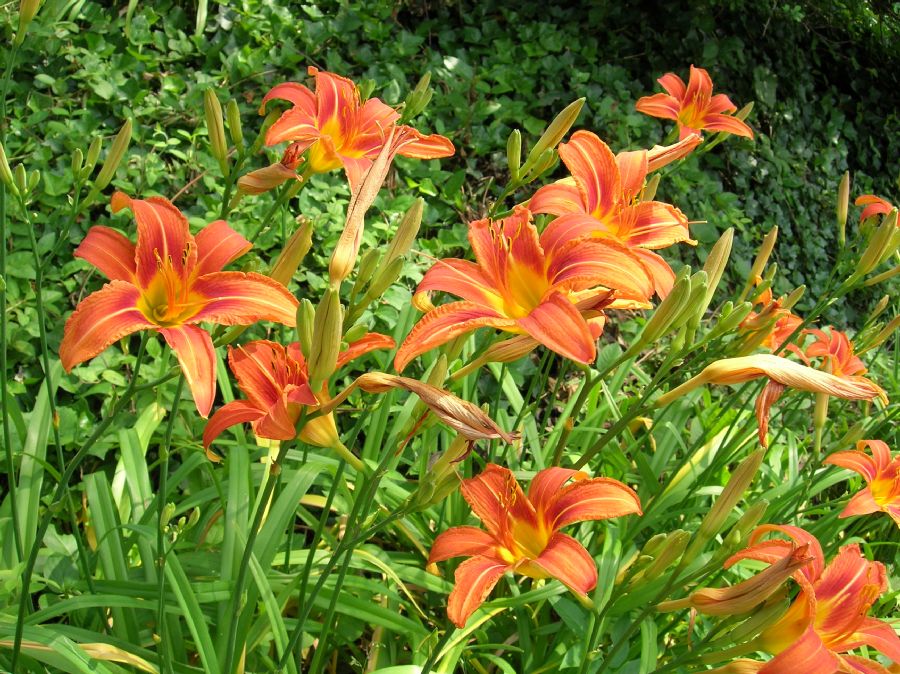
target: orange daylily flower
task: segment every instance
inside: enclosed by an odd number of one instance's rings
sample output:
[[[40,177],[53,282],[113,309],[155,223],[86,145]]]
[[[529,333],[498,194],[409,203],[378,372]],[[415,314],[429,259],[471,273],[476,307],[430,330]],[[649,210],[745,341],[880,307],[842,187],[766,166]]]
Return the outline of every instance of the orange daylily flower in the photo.
[[[262,194],[275,188],[289,180],[300,180],[300,176],[297,175],[296,170],[303,160],[302,156],[303,148],[301,144],[292,143],[284,152],[281,160],[263,168],[252,171],[240,177],[237,182],[238,188],[241,193],[252,195]]]
[[[484,219],[470,223],[468,236],[477,262],[451,258],[438,261],[425,275],[417,290],[417,295],[437,290],[455,294],[464,300],[433,308],[415,325],[399,349],[395,359],[395,367],[399,372],[414,358],[460,335],[481,327],[491,327],[510,332],[528,335],[560,355],[585,364],[592,362],[596,356],[595,337],[582,311],[608,305],[613,297],[622,299],[630,306],[646,306],[653,289],[646,266],[627,248],[613,241],[590,240],[557,247],[547,255],[543,237],[539,237],[528,208],[517,206],[512,216],[499,220]]]
[[[762,525],[751,534],[749,547],[731,557],[725,564],[726,568],[743,559],[752,559],[775,564],[792,553],[796,546],[807,546],[813,560],[793,575],[802,590],[785,614],[761,633],[751,644],[776,657],[765,663],[741,660],[744,671],[755,671],[761,674],[833,674],[837,672],[861,672],[873,674],[887,671],[883,666],[873,660],[845,653],[864,645],[877,650],[900,663],[900,639],[889,624],[867,615],[873,604],[887,588],[886,570],[883,564],[866,560],[856,543],[841,547],[836,557],[826,566],[821,546],[816,538],[801,528],[787,525]],[[777,540],[759,541],[769,532],[780,532],[793,541]]]
[[[859,196],[854,202],[856,206],[864,205],[865,207],[860,215],[860,222],[877,215],[888,215],[896,208],[887,200],[872,194]]]
[[[813,357],[820,357],[824,359],[823,364],[827,366],[829,371],[838,377],[851,377],[864,374],[867,370],[864,363],[855,355],[853,346],[846,334],[831,327],[827,333],[819,329],[812,329],[805,332],[816,337],[815,341],[805,348],[805,354],[801,354],[808,364]]]
[[[738,109],[725,94],[712,95],[713,85],[708,72],[704,69],[691,66],[688,85],[675,73],[667,73],[657,80],[667,92],[643,97],[636,102],[636,110],[651,116],[677,121],[681,140],[692,134],[699,134],[704,130],[729,133],[753,139],[753,132],[746,123],[730,114]]]
[[[749,356],[718,360],[709,365],[698,375],[660,397],[656,402],[656,406],[663,406],[699,386],[707,384],[737,384],[764,377],[770,380],[761,393],[756,403],[756,414],[758,419],[760,444],[766,447],[769,414],[771,407],[778,399],[786,387],[838,397],[849,400],[871,400],[877,397],[886,403],[887,397],[883,389],[866,378],[859,376],[839,376],[800,364],[783,357],[769,354],[758,354]]]
[[[218,409],[206,425],[203,436],[203,443],[206,448],[226,429],[237,424],[249,422],[258,437],[276,440],[288,440],[297,437],[296,426],[305,405],[311,413],[331,400],[326,383],[317,394],[310,389],[307,362],[297,342],[286,347],[267,340],[258,340],[236,348],[229,348],[229,366],[247,399],[233,401]],[[299,436],[301,441],[314,446],[343,450],[332,413],[328,413],[306,422]],[[351,344],[339,354],[337,364],[339,368],[373,350],[394,348],[395,342],[390,337],[376,333],[369,333]]]
[[[556,467],[541,470],[530,483],[527,497],[510,470],[494,464],[489,464],[480,475],[462,481],[461,492],[477,517],[484,523],[487,531],[471,526],[454,527],[443,532],[435,539],[429,558],[429,564],[460,556],[470,557],[460,564],[455,573],[455,584],[448,601],[448,618],[461,629],[471,614],[481,605],[503,574],[509,571],[537,579],[556,578],[582,598],[597,585],[598,575],[594,560],[579,542],[559,530],[575,522],[606,519],[642,512],[639,499],[633,490],[620,482],[607,478],[590,478],[583,472]]]
[[[94,357],[118,340],[139,330],[150,329],[158,331],[175,352],[200,414],[205,417],[209,414],[215,393],[215,353],[210,334],[194,324],[206,322],[228,325],[248,325],[261,320],[275,321],[293,327],[298,302],[281,283],[260,274],[220,271],[225,265],[248,251],[252,244],[220,220],[208,225],[195,236],[190,233],[187,219],[172,203],[160,196],[138,201],[118,191],[112,198],[113,213],[128,207],[134,214],[138,229],[136,245],[115,230],[101,226],[92,227],[74,254],[93,265],[111,280],[103,288],[84,299],[67,321],[59,353],[64,368],[69,371],[76,365]]]
[[[887,444],[879,440],[862,440],[857,443],[857,449],[833,453],[825,459],[825,463],[849,469],[861,475],[866,481],[867,487],[853,496],[841,514],[841,518],[872,513],[881,511],[889,514],[900,526],[900,454],[893,458]],[[867,446],[871,451],[871,456],[864,451]]]
[[[277,85],[266,94],[261,104],[260,113],[264,114],[267,103],[273,99],[287,100],[293,105],[267,130],[265,142],[270,146],[285,141],[295,141],[302,152],[309,149],[308,164],[313,172],[321,173],[344,167],[352,190],[356,188],[362,177],[382,148],[389,130],[394,126],[398,132],[396,152],[403,156],[420,159],[432,159],[452,156],[455,150],[450,140],[437,134],[425,135],[408,126],[395,126],[400,114],[377,98],[371,98],[361,103],[356,85],[349,79],[310,67],[307,72],[315,78],[315,93],[300,83],[288,82]]]
[[[674,281],[674,273],[662,257],[650,250],[664,248],[679,242],[697,243],[690,239],[687,217],[673,205],[656,201],[639,201],[647,173],[690,153],[700,141],[699,136],[690,136],[676,145],[616,154],[593,132],[581,130],[574,133],[569,142],[560,144],[558,152],[573,178],[542,187],[534,195],[527,206],[533,213],[548,213],[558,216],[540,237],[547,253],[576,239],[597,238],[615,241],[630,248],[652,272],[656,291],[661,296],[668,294]]]
[[[756,342],[773,352],[780,350],[785,341],[792,335],[803,322],[801,317],[782,307],[782,298],[775,299],[772,291],[769,287],[757,297],[754,303],[761,305],[759,312],[751,311],[740,325],[739,330],[743,333],[755,333],[760,330],[765,330],[765,336],[762,342]],[[799,352],[797,347],[793,344],[786,347],[790,351]],[[763,280],[758,275],[755,279],[755,284],[759,285]]]

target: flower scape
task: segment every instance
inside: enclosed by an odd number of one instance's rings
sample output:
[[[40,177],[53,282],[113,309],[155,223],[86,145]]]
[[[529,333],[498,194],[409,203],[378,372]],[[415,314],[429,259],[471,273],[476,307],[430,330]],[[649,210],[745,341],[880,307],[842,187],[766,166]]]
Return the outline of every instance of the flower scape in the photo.
[[[614,135],[578,124],[585,98],[563,109],[537,135],[515,130],[506,144],[507,166],[487,185],[481,208],[439,223],[413,191],[469,150],[462,130],[428,131],[427,103],[442,92],[426,76],[401,104],[390,105],[344,75],[313,66],[252,100],[259,121],[207,89],[200,124],[223,191],[204,201],[196,190],[125,180],[104,209],[100,176],[91,184],[83,232],[66,256],[83,283],[64,316],[58,344],[45,303],[54,297],[35,246],[35,328],[41,339],[42,387],[27,415],[4,393],[4,429],[22,445],[0,513],[7,599],[0,617],[0,670],[20,672],[480,672],[746,672],[808,674],[897,672],[900,662],[897,613],[900,469],[895,430],[896,320],[880,319],[890,300],[853,325],[829,325],[835,304],[894,275],[900,241],[896,209],[885,198],[862,194],[851,219],[849,178],[836,191],[840,247],[825,295],[805,299],[803,287],[788,293],[773,261],[778,233],[733,229],[686,210],[678,194],[704,162],[755,148],[751,113],[714,89],[711,71],[693,66],[658,77],[663,89],[628,104],[669,135],[651,147],[620,147]],[[32,229],[40,190],[8,165],[8,146],[0,161],[6,207]],[[731,247],[743,235],[763,242],[751,264],[735,269]],[[131,125],[109,152],[110,176],[126,155]]]

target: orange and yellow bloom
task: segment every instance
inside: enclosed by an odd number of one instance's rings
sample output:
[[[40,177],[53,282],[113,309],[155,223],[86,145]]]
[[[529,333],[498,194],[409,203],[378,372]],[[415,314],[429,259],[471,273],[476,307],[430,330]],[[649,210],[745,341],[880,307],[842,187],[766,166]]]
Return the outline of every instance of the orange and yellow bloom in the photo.
[[[549,253],[544,238],[539,236],[527,208],[519,206],[510,217],[499,220],[484,219],[470,223],[468,235],[476,260],[448,259],[439,261],[426,273],[416,293],[443,291],[459,296],[462,300],[431,309],[413,328],[399,349],[395,359],[395,367],[399,372],[415,357],[479,327],[489,327],[530,336],[554,352],[581,363],[591,363],[596,356],[595,333],[581,312],[608,305],[614,298],[629,302],[631,306],[647,306],[653,289],[646,265],[629,249],[615,241],[587,240],[555,245]]]
[[[94,357],[116,341],[139,330],[150,329],[158,331],[175,352],[200,414],[205,417],[209,414],[215,393],[215,353],[210,335],[195,324],[205,322],[227,325],[246,325],[262,320],[274,321],[294,327],[297,301],[281,283],[260,274],[220,271],[225,265],[248,251],[252,245],[222,220],[211,223],[195,236],[190,233],[187,219],[170,201],[160,197],[137,200],[117,191],[112,198],[113,213],[129,207],[134,214],[138,229],[136,245],[115,230],[101,226],[92,227],[74,254],[93,265],[110,280],[103,288],[84,299],[67,321],[59,353],[64,368],[69,371],[76,365]]]
[[[893,457],[887,444],[879,440],[863,440],[858,442],[856,450],[837,452],[832,454],[825,459],[825,463],[849,469],[861,475],[868,486],[853,496],[840,515],[841,518],[878,512],[886,512],[900,527],[900,455]],[[871,451],[871,455],[864,451],[867,447]]]
[[[879,215],[889,215],[895,208],[892,203],[885,199],[872,194],[859,196],[855,201],[856,206],[865,206],[860,215],[861,222],[871,217]]]
[[[805,350],[805,359],[808,364],[812,358],[818,357],[823,359],[823,366],[830,372],[839,377],[850,378],[864,374],[867,370],[864,363],[854,353],[854,347],[846,334],[831,327],[828,332],[818,329],[812,329],[805,332],[816,337],[815,341],[807,346]]]
[[[355,189],[381,150],[390,129],[396,128],[396,152],[403,156],[421,159],[431,159],[452,156],[455,150],[450,140],[437,134],[423,135],[412,127],[395,125],[400,113],[374,97],[362,103],[356,85],[349,79],[311,67],[307,70],[315,79],[315,93],[300,83],[288,82],[277,85],[266,94],[259,110],[263,114],[269,101],[275,99],[286,100],[293,105],[267,130],[265,142],[270,146],[286,141],[294,141],[296,150],[302,152],[308,150],[307,164],[314,173],[328,172],[341,167],[345,169],[351,188]]]
[[[846,653],[864,645],[880,652],[896,662],[900,662],[900,639],[889,624],[868,616],[871,607],[887,588],[886,570],[883,564],[866,560],[857,544],[844,545],[833,560],[826,566],[821,546],[817,539],[799,527],[784,525],[762,525],[750,537],[750,547],[732,556],[726,563],[726,568],[743,559],[752,559],[774,564],[793,553],[797,546],[806,547],[813,559],[809,564],[794,573],[793,577],[800,586],[801,591],[785,614],[761,633],[751,644],[755,649],[774,654],[774,658],[766,663],[743,660],[731,664],[744,667],[743,671],[765,674],[832,674],[840,672],[882,673],[888,671],[876,661]],[[760,541],[764,534],[778,532],[792,539]]]
[[[547,252],[574,240],[592,238],[615,241],[630,248],[652,272],[656,291],[661,295],[668,294],[674,280],[674,274],[668,264],[650,249],[659,249],[681,242],[695,243],[690,238],[687,217],[673,205],[656,201],[639,201],[647,173],[691,152],[700,141],[699,136],[690,136],[676,145],[616,154],[595,134],[584,130],[573,133],[570,142],[560,144],[558,152],[573,178],[539,188],[528,204],[533,213],[548,213],[558,216],[547,228],[541,238]]]
[[[729,133],[753,139],[753,132],[746,123],[729,113],[734,113],[738,109],[725,94],[712,95],[713,85],[707,70],[691,65],[690,76],[687,86],[679,76],[673,73],[667,73],[657,80],[667,92],[643,97],[636,103],[636,109],[640,112],[655,117],[674,120],[678,123],[681,140],[692,134],[699,134],[704,130]]]
[[[460,556],[470,557],[460,564],[455,573],[455,584],[448,601],[448,618],[459,627],[463,627],[471,614],[481,605],[504,573],[513,572],[537,579],[556,578],[582,598],[597,585],[598,575],[594,560],[579,542],[559,530],[575,522],[607,519],[641,512],[640,502],[633,490],[618,481],[607,478],[588,478],[586,474],[573,470],[555,467],[540,471],[531,482],[527,497],[510,470],[494,464],[489,464],[479,476],[462,481],[461,492],[477,517],[484,523],[487,531],[471,526],[455,527],[443,532],[435,539],[429,558],[429,564]]]

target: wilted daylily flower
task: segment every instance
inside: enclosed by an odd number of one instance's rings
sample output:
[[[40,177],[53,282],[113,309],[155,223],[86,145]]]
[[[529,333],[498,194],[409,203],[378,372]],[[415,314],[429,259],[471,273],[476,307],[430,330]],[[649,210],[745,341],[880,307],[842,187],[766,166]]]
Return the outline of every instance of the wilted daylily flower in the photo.
[[[868,486],[853,496],[840,515],[841,518],[872,513],[881,511],[889,514],[900,526],[900,454],[892,459],[890,450],[885,442],[878,440],[864,440],[857,442],[857,450],[837,452],[830,455],[825,459],[825,463],[842,467],[858,473],[866,480]],[[871,456],[864,451],[867,446],[871,451]]]
[[[656,94],[640,98],[635,106],[638,111],[651,116],[677,121],[682,140],[692,133],[698,134],[703,130],[722,132],[753,138],[753,132],[746,123],[734,116],[726,113],[732,113],[738,109],[725,94],[712,95],[713,84],[706,70],[691,65],[689,82],[686,86],[683,80],[674,73],[668,73],[657,79],[668,94]]]
[[[344,166],[351,188],[355,189],[362,177],[382,148],[385,138],[401,115],[375,97],[361,103],[357,88],[351,80],[311,67],[307,70],[315,79],[315,94],[303,85],[291,82],[279,84],[270,90],[263,99],[260,112],[264,114],[267,103],[274,99],[286,100],[293,104],[267,131],[265,143],[270,146],[285,141],[295,141],[300,152],[309,150],[308,164],[313,172],[321,174]],[[455,150],[449,139],[436,134],[426,136],[409,126],[397,126],[396,152],[403,156],[421,159],[431,159],[452,156]]]
[[[652,272],[656,291],[661,295],[667,294],[672,286],[674,274],[668,264],[657,254],[649,250],[664,248],[679,242],[696,243],[690,239],[687,217],[678,209],[668,203],[639,200],[647,173],[690,153],[700,141],[699,136],[690,136],[676,145],[614,155],[609,147],[595,134],[584,130],[573,133],[570,141],[559,146],[560,157],[571,173],[574,184],[565,180],[540,188],[529,202],[529,209],[535,213],[548,213],[559,216],[547,228],[540,238],[547,253],[574,240],[592,237],[616,241],[630,248]]]
[[[103,226],[93,226],[75,253],[99,269],[111,281],[81,302],[66,324],[59,354],[66,371],[97,355],[119,339],[142,329],[157,330],[175,352],[200,414],[207,417],[215,394],[215,353],[210,334],[195,325],[203,321],[225,325],[247,325],[264,319],[294,326],[297,301],[282,284],[262,274],[219,271],[228,263],[248,251],[251,244],[221,220],[210,224],[194,236],[190,233],[187,219],[171,202],[159,196],[137,201],[118,191],[112,198],[113,213],[128,207],[133,211],[138,229],[136,245],[114,230]]]
[[[751,534],[750,547],[732,556],[726,563],[726,568],[742,559],[753,559],[773,564],[792,554],[796,546],[808,546],[813,561],[793,574],[802,589],[786,613],[748,644],[748,648],[774,654],[774,658],[766,663],[743,660],[733,664],[742,666],[740,670],[723,668],[718,671],[742,671],[766,674],[833,674],[837,672],[862,672],[868,674],[878,674],[888,671],[876,661],[845,653],[864,645],[881,652],[896,662],[900,662],[900,639],[889,624],[867,615],[873,604],[887,588],[886,570],[882,563],[867,561],[857,544],[844,545],[827,567],[819,541],[802,528],[786,525],[762,525]],[[768,532],[781,532],[794,541],[774,540],[758,542]]]
[[[590,478],[582,472],[555,467],[540,471],[533,479],[526,497],[511,471],[494,464],[489,464],[479,476],[462,481],[461,492],[477,517],[483,521],[487,531],[471,526],[454,527],[438,535],[431,549],[429,564],[460,556],[470,557],[460,564],[455,573],[455,585],[448,600],[448,618],[459,627],[463,627],[471,614],[480,606],[504,573],[510,571],[536,579],[556,578],[582,598],[596,586],[598,576],[594,560],[579,542],[559,530],[575,522],[606,519],[641,512],[640,502],[633,490],[618,481],[607,478]]]
[[[545,254],[544,243],[531,221],[531,212],[520,205],[511,216],[501,220],[484,219],[470,223],[469,237],[477,262],[455,259],[440,260],[428,271],[417,289],[417,294],[440,290],[460,296],[463,300],[431,309],[413,328],[399,349],[395,359],[395,367],[399,372],[416,356],[478,327],[491,327],[510,332],[528,335],[560,355],[585,364],[592,362],[596,356],[595,335],[581,311],[608,304],[612,298],[620,298],[633,306],[645,306],[653,290],[646,267],[629,249],[613,241],[590,240],[557,247],[549,254]]]
[[[236,348],[229,348],[229,365],[247,399],[232,401],[216,411],[204,430],[203,443],[206,448],[226,429],[237,424],[249,422],[258,437],[276,440],[289,440],[297,436],[295,428],[305,405],[311,413],[331,400],[325,383],[320,392],[314,393],[309,386],[308,365],[298,343],[292,343],[286,347],[268,340],[258,340]],[[349,452],[340,441],[333,416],[330,412],[306,421],[299,435],[300,440],[310,445],[335,449],[345,457]],[[393,348],[395,342],[389,337],[375,333],[370,333],[351,344],[338,355],[337,368],[375,349]]]
[[[303,160],[302,157],[303,149],[301,144],[292,143],[285,151],[280,161],[263,168],[248,173],[240,177],[237,182],[238,189],[242,194],[257,195],[269,191],[289,180],[300,180],[295,170]]]
[[[875,195],[860,195],[854,202],[857,206],[864,205],[865,207],[860,215],[860,222],[877,215],[887,215],[893,211],[895,207],[887,200]]]
[[[887,397],[883,389],[864,377],[858,376],[839,376],[811,368],[779,356],[767,354],[725,359],[714,362],[690,380],[660,397],[656,402],[656,406],[664,406],[699,386],[707,384],[736,384],[767,376],[771,380],[764,388],[756,402],[756,411],[759,427],[759,439],[762,446],[767,446],[767,433],[770,408],[778,399],[787,386],[805,391],[825,394],[850,400],[870,400],[877,397],[886,403]]]

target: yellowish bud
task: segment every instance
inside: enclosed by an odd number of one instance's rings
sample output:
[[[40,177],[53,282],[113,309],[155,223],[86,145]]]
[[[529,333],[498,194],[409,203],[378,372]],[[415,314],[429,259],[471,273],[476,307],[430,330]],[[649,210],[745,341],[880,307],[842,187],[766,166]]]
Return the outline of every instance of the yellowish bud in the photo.
[[[885,257],[893,252],[892,247],[892,241],[897,231],[898,210],[894,209],[873,232],[868,245],[861,256],[856,271],[850,276],[850,281],[855,281],[876,268]]]
[[[711,302],[715,292],[727,266],[733,244],[734,228],[728,228],[720,237],[709,253],[703,267],[708,276],[708,283],[701,314],[705,312]]]
[[[654,173],[648,180],[641,194],[641,201],[645,202],[653,200],[656,194],[662,176],[658,173]]]
[[[329,288],[325,293],[316,310],[315,315],[311,348],[309,359],[309,372],[310,386],[313,391],[318,391],[334,372],[341,342],[343,317],[339,294],[336,288]]]
[[[378,273],[374,277],[366,293],[366,300],[371,301],[382,296],[385,291],[397,280],[402,272],[404,265],[404,260],[401,258],[397,258],[392,261]]]
[[[842,177],[839,185],[836,210],[837,232],[837,237],[839,246],[843,246],[845,242],[845,231],[848,215],[850,191],[850,174],[847,170]]]
[[[26,169],[22,164],[18,164],[15,168],[13,174],[14,181],[17,192],[22,195],[27,194],[28,182],[28,178]]]
[[[71,163],[71,170],[76,181],[80,180],[80,176],[84,163],[84,154],[80,148],[77,148],[73,151]]]
[[[304,356],[309,360],[312,348],[315,317],[315,308],[308,298],[302,298],[299,302],[296,314],[296,332],[301,350]]]
[[[307,218],[301,216],[298,220],[299,225],[285,245],[268,275],[283,285],[287,287],[311,247],[312,239],[312,222]]]
[[[778,233],[778,227],[776,226],[769,231],[762,243],[750,271],[748,282],[740,298],[741,300],[745,299],[750,290],[753,286],[757,277],[761,277],[770,257],[777,239]]]
[[[130,144],[132,133],[132,121],[127,118],[123,125],[116,136],[102,165],[99,173],[94,183],[93,191],[101,191],[108,185],[114,176],[116,171],[120,165]]]
[[[890,301],[890,297],[885,294],[873,308],[872,312],[869,316],[868,321],[869,322],[873,321],[884,312],[887,308]]]
[[[586,98],[579,98],[560,112],[547,128],[530,152],[522,171],[526,171],[533,166],[537,168],[540,159],[547,151],[555,149],[575,122],[585,102]],[[541,172],[536,170],[535,175]]]
[[[91,142],[86,155],[85,162],[81,177],[82,180],[86,179],[94,169],[99,158],[100,153],[102,149],[102,137],[94,137]]]
[[[682,556],[691,537],[690,533],[680,529],[673,531],[666,537],[664,546],[655,557],[654,561],[643,570],[634,576],[630,585],[635,588],[644,583],[651,582],[656,579],[668,568]]]
[[[17,191],[12,170],[9,164],[5,150],[2,144],[0,144],[0,179],[10,190]]]
[[[21,0],[19,8],[19,17],[18,28],[15,39],[15,46],[22,45],[28,26],[36,14],[41,4],[41,0]]]
[[[893,318],[888,324],[877,333],[865,347],[866,348],[860,350],[857,355],[859,355],[877,347],[884,343],[887,339],[891,337],[900,325],[900,315]]]
[[[240,113],[239,107],[236,100],[232,99],[227,102],[225,112],[227,121],[229,134],[235,146],[241,148],[244,143]]]
[[[33,192],[39,184],[40,180],[40,174],[39,170],[35,169],[28,175],[27,189],[29,192]]]
[[[507,158],[508,168],[510,172],[511,179],[515,182],[519,179],[521,166],[521,156],[522,146],[521,133],[518,129],[514,129],[510,134],[507,143]]]
[[[744,121],[748,118],[752,111],[754,107],[754,102],[752,101],[745,105],[739,110],[735,113],[735,117],[740,120]]]
[[[628,351],[634,351],[654,343],[670,331],[687,306],[691,296],[691,288],[690,267],[686,266],[679,270],[673,288],[657,307],[653,314],[647,322],[639,338]]]
[[[349,344],[360,339],[368,333],[368,327],[364,324],[358,324],[353,326],[345,332],[343,340]]]
[[[793,290],[787,297],[781,300],[781,307],[783,310],[790,311],[802,297],[805,294],[806,286],[802,285]]]
[[[730,533],[736,533],[741,542],[746,540],[748,535],[758,524],[768,508],[769,502],[764,499],[760,499],[748,508],[735,524]]]
[[[223,114],[220,102],[212,88],[206,88],[204,92],[204,109],[211,154],[219,163],[223,173],[227,174],[228,169],[227,160],[227,143],[225,137]]]
[[[423,198],[417,198],[404,215],[390,243],[382,265],[389,265],[395,260],[402,257],[409,251],[416,239],[420,227],[424,209],[424,202]]]

